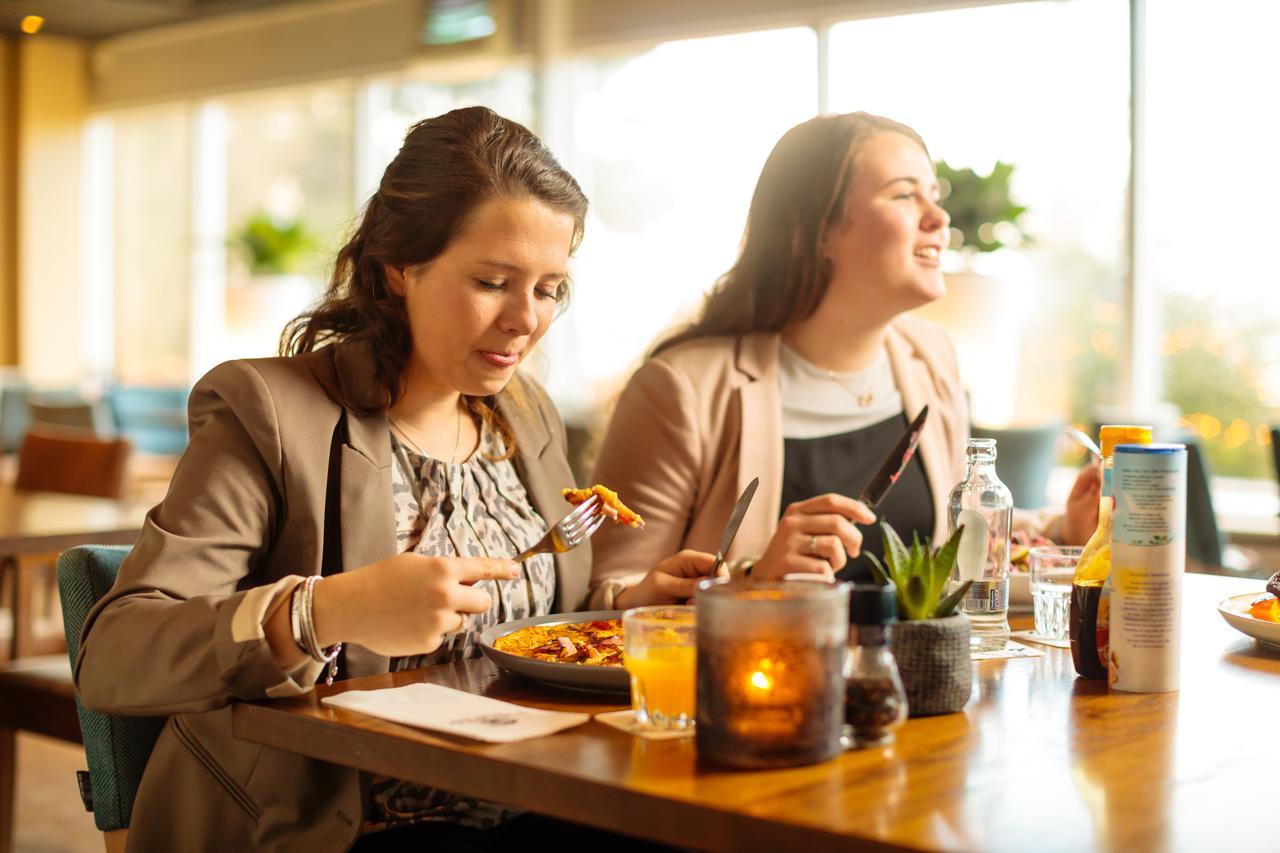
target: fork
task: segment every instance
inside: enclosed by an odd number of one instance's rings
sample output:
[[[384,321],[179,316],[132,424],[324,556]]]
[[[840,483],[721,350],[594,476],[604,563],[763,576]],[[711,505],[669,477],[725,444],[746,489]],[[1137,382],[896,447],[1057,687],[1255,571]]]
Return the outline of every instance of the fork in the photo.
[[[521,562],[538,553],[562,553],[578,546],[592,535],[607,518],[603,511],[599,496],[593,495],[551,527],[541,539],[532,546],[512,559],[516,562]]]

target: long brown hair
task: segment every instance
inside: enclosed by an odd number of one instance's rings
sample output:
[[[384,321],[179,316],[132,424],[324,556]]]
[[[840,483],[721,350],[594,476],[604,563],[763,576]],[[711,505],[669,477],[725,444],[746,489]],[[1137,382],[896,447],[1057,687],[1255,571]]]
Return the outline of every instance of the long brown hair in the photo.
[[[294,356],[336,341],[364,343],[372,355],[382,392],[373,406],[366,400],[343,399],[338,402],[361,415],[377,414],[391,407],[402,395],[401,379],[414,345],[403,298],[390,289],[383,266],[402,267],[429,262],[439,256],[459,233],[472,211],[482,202],[496,198],[532,199],[573,217],[574,223],[571,254],[581,242],[588,203],[578,184],[537,137],[521,125],[483,107],[469,107],[418,122],[410,128],[397,155],[386,168],[377,191],[370,197],[356,230],[337,255],[331,281],[320,303],[289,323],[281,336],[280,353]],[[509,457],[515,447],[514,434],[496,409],[493,398],[465,397],[468,408],[503,435]],[[568,297],[567,282],[557,295],[562,304]]]
[[[779,331],[792,322],[811,316],[821,303],[831,280],[830,264],[822,256],[822,242],[827,229],[843,217],[860,146],[879,132],[902,133],[928,151],[922,138],[906,124],[863,112],[835,115],[821,115],[793,127],[778,141],[764,164],[751,200],[745,232],[737,260],[717,281],[696,320],[657,343],[650,355],[690,339],[723,335],[738,336],[757,331]]]

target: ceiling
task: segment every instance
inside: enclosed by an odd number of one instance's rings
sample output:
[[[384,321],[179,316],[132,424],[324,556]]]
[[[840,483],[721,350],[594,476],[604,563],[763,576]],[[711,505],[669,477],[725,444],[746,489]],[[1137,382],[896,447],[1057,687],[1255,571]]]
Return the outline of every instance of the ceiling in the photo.
[[[46,19],[40,33],[70,36],[88,39],[98,39],[155,27],[262,7],[295,4],[301,0],[0,0],[0,35],[21,34],[19,23],[26,15],[37,15]]]

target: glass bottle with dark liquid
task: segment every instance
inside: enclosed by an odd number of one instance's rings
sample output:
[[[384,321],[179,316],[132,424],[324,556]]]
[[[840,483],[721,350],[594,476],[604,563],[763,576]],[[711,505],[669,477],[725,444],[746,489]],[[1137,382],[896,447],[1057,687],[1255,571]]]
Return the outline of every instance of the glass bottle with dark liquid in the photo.
[[[1097,528],[1084,547],[1074,575],[1069,620],[1069,637],[1074,666],[1080,676],[1093,679],[1106,679],[1109,638],[1109,606],[1103,590],[1110,573],[1113,499],[1112,489],[1113,451],[1118,444],[1150,444],[1151,428],[1147,426],[1108,425],[1101,428],[1100,442],[1102,453],[1102,482]]]

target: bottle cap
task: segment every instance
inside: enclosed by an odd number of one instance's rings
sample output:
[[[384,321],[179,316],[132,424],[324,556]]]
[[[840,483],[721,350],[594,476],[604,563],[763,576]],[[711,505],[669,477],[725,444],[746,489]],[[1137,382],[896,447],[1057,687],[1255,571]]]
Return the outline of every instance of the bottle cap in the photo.
[[[861,583],[853,585],[850,598],[850,623],[858,625],[889,625],[897,622],[897,611],[896,588],[893,584],[885,585]]]
[[[1113,455],[1115,447],[1120,444],[1150,444],[1152,439],[1152,427],[1143,425],[1105,425],[1101,427],[1100,440],[1100,447],[1104,457],[1109,457]]]

